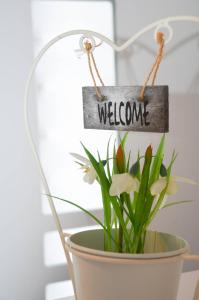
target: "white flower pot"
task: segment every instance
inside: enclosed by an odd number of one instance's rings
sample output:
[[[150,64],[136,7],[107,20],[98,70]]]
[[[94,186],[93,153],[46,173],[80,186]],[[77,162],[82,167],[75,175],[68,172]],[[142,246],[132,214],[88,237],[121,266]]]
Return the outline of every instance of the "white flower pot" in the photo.
[[[187,242],[180,238],[169,234],[149,231],[147,235],[146,240],[145,254],[126,254],[103,251],[103,230],[91,230],[77,233],[71,236],[67,241],[67,246],[72,254],[73,266],[73,271],[75,286],[77,300],[170,300],[176,300],[177,296],[179,281],[184,259],[192,258],[187,254],[188,246]],[[199,299],[195,294],[194,300]],[[198,259],[197,255],[192,257]]]

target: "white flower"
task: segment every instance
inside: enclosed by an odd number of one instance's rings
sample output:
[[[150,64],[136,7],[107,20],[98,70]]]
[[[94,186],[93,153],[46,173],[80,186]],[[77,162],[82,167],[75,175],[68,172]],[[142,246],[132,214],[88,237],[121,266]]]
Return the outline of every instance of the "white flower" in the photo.
[[[176,176],[170,176],[168,186],[167,185],[167,178],[165,177],[163,177],[159,179],[155,182],[152,185],[150,189],[152,195],[155,196],[160,194],[166,187],[167,186],[166,194],[169,195],[171,195],[176,194],[179,188],[179,187],[177,183],[178,182],[186,183],[196,185],[197,183],[187,178]]]
[[[70,153],[71,155],[81,162],[81,169],[83,169],[85,174],[83,178],[84,181],[90,184],[92,184],[95,180],[97,176],[97,174],[95,170],[90,161],[86,158],[78,154],[74,153]]]
[[[139,181],[137,178],[133,177],[128,173],[124,173],[122,174],[117,174],[113,175],[112,179],[112,183],[109,192],[109,194],[112,196],[120,195],[121,193],[125,192],[129,193],[134,191],[138,191],[139,187]]]

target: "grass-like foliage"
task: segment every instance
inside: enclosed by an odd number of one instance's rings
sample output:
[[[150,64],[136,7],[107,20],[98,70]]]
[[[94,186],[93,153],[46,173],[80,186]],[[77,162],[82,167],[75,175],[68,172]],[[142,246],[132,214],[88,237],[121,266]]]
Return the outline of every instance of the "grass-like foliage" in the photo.
[[[165,204],[165,195],[176,194],[178,187],[176,182],[180,179],[185,182],[194,184],[194,182],[184,178],[171,176],[172,167],[176,157],[175,151],[171,157],[170,162],[166,167],[163,161],[164,155],[165,135],[162,136],[158,148],[154,154],[150,144],[147,148],[143,156],[138,152],[135,156],[135,161],[131,164],[130,152],[127,156],[125,149],[127,134],[121,139],[118,147],[114,146],[110,152],[110,138],[108,142],[106,158],[101,158],[99,153],[95,156],[82,144],[84,150],[87,158],[81,156],[77,154],[72,154],[76,159],[76,161],[85,172],[84,180],[90,184],[95,181],[100,185],[102,198],[104,216],[103,221],[99,220],[95,215],[71,201],[55,197],[77,207],[90,216],[104,231],[104,247],[105,251],[112,251],[124,253],[144,253],[145,236],[149,226],[159,211],[163,208],[190,201],[171,201]]]

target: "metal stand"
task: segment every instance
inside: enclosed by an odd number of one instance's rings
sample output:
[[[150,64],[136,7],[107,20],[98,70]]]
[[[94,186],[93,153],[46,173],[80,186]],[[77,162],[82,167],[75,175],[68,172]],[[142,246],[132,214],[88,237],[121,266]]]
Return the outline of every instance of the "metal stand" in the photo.
[[[170,24],[173,22],[185,21],[194,22],[199,22],[199,17],[193,16],[175,16],[159,20],[145,27],[136,33],[128,40],[123,44],[119,46],[105,36],[99,33],[93,31],[83,30],[76,30],[65,32],[57,36],[48,42],[42,49],[34,60],[30,70],[26,84],[25,92],[24,97],[24,115],[25,125],[26,131],[31,148],[38,167],[44,188],[45,192],[47,195],[52,214],[58,231],[61,239],[62,244],[68,264],[69,273],[71,278],[74,290],[75,295],[75,299],[77,300],[73,270],[72,262],[71,260],[68,246],[65,241],[65,238],[69,236],[69,234],[64,232],[58,215],[56,211],[54,203],[52,197],[48,196],[51,194],[44,172],[34,140],[29,120],[28,103],[30,96],[30,90],[34,73],[41,59],[47,51],[52,46],[59,41],[67,37],[75,35],[82,35],[80,39],[80,47],[81,51],[84,51],[84,47],[83,43],[85,38],[89,39],[93,45],[93,49],[95,49],[95,38],[98,38],[101,42],[105,42],[117,52],[121,52],[127,48],[132,44],[143,34],[155,28],[154,34],[156,37],[156,32],[164,28],[168,31],[168,37],[165,43],[169,43],[172,39],[173,34],[173,30]]]

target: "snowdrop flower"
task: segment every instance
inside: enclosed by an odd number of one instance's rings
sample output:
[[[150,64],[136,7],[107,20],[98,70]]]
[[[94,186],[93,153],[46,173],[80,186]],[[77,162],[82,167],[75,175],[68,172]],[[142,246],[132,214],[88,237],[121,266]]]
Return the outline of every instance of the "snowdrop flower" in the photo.
[[[168,186],[167,185],[167,177],[163,177],[159,179],[155,182],[152,185],[150,189],[151,194],[154,196],[159,195],[166,187],[167,186],[166,194],[169,195],[171,195],[176,194],[179,189],[179,187],[177,183],[178,182],[186,183],[196,185],[197,183],[187,178],[176,176],[170,176]]]
[[[83,170],[85,174],[83,178],[83,180],[89,184],[92,184],[95,180],[97,178],[97,174],[95,170],[90,161],[86,158],[78,154],[74,153],[70,153],[73,157],[80,161],[81,169],[83,169]]]
[[[109,193],[111,196],[115,196],[119,195],[124,192],[125,192],[129,193],[134,191],[138,191],[139,187],[139,180],[135,177],[131,177],[133,176],[128,173],[124,173],[120,174],[117,174],[113,175],[112,179],[112,183],[110,188]]]

